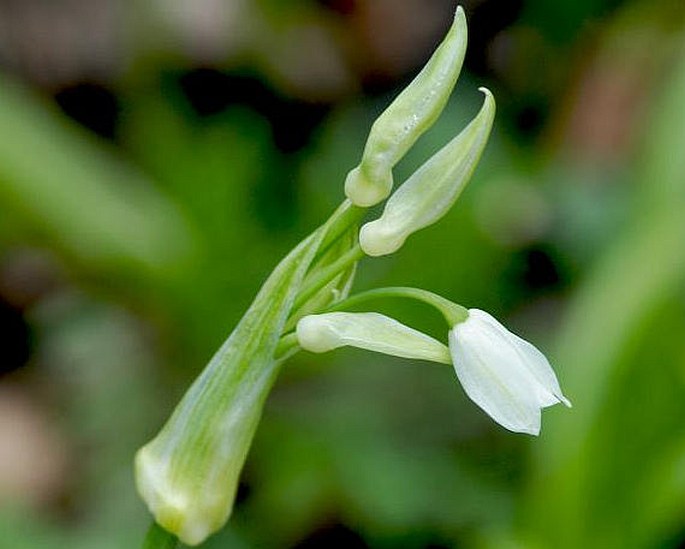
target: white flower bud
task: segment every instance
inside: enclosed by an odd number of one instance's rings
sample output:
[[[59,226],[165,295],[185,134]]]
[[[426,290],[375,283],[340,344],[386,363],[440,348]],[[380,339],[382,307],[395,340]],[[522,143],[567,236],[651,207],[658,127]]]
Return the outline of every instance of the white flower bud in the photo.
[[[298,323],[296,331],[299,343],[302,348],[311,352],[322,353],[344,346],[350,346],[400,357],[425,360],[447,364],[451,363],[449,351],[445,345],[427,335],[384,315],[371,312],[361,313],[333,312],[303,317]]]
[[[485,101],[479,113],[464,130],[420,167],[389,199],[380,218],[364,225],[360,232],[360,246],[366,254],[372,256],[387,255],[399,249],[409,235],[436,222],[452,207],[471,176],[487,142],[494,119],[495,111],[495,103],[492,94],[485,88],[479,88],[485,95]]]
[[[454,21],[446,37],[417,76],[376,120],[371,129],[360,164],[348,174],[345,184],[345,194],[355,205],[365,207],[373,206],[383,200],[390,194],[393,184],[392,169],[416,141],[436,120],[444,108],[460,73],[467,45],[467,29],[465,16],[462,7],[457,7]]]
[[[545,356],[531,344],[512,333],[485,311],[470,308],[468,318],[463,322],[457,324],[449,331],[449,346],[456,374],[468,396],[499,424],[511,431],[538,435],[541,427],[541,409],[559,403],[571,407],[569,400],[563,395],[555,374]]]

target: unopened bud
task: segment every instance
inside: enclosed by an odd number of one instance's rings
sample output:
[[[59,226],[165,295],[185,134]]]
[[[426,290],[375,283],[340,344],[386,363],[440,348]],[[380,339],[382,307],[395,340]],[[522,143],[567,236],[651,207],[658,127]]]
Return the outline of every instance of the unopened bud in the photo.
[[[495,115],[495,103],[491,92],[485,88],[479,88],[485,95],[485,101],[479,113],[464,130],[420,167],[389,199],[380,218],[364,225],[359,233],[360,246],[367,255],[374,256],[387,255],[399,249],[409,235],[438,221],[452,206],[469,180],[479,160],[488,139]]]
[[[379,203],[390,194],[393,184],[392,169],[422,134],[431,127],[444,108],[460,73],[467,45],[467,29],[465,16],[462,8],[458,6],[452,26],[443,41],[418,75],[376,120],[371,129],[360,164],[348,174],[345,184],[345,194],[357,206],[368,207]]]
[[[316,315],[310,315],[301,319],[297,326],[297,335],[300,346],[304,349],[312,352],[321,353],[345,346],[350,346],[400,357],[425,360],[447,364],[451,364],[448,347],[427,335],[379,313],[368,312],[362,313],[332,312]]]

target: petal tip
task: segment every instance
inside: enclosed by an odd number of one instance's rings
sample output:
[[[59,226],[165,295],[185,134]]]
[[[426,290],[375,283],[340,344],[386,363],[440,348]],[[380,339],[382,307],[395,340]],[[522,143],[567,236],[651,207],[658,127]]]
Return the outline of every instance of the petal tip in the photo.
[[[515,433],[531,435],[532,436],[539,436],[541,429],[541,425],[537,424],[538,425],[530,424],[529,425],[515,426],[517,427],[509,426],[510,427],[505,426],[507,429]]]
[[[478,91],[482,92],[484,94],[488,97],[492,99],[493,98],[493,94],[492,93],[487,87],[482,86],[478,88]]]

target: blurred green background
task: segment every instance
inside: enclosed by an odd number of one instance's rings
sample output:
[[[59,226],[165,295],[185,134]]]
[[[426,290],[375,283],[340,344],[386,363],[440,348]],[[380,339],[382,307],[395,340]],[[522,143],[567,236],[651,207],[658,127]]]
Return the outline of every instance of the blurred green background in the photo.
[[[466,399],[451,369],[345,349],[321,357],[302,353],[289,363],[271,396],[243,476],[235,512],[226,530],[208,541],[207,548],[672,548],[685,547],[685,2],[674,0],[464,0],[471,37],[464,72],[444,115],[395,171],[399,182],[473,117],[480,103],[479,84],[491,87],[499,104],[496,127],[476,176],[452,212],[440,223],[411,238],[399,253],[361,263],[356,289],[386,285],[418,285],[491,313],[549,354],[574,408],[545,410],[540,439],[506,433]],[[341,201],[344,174],[357,163],[371,121],[421,66],[448,27],[455,4],[446,0],[52,0],[1,0],[0,16],[0,548],[137,548],[150,519],[134,491],[131,464],[134,451],[156,432],[180,395],[230,331],[277,260]],[[440,320],[420,306],[390,303],[382,309],[445,340]]]

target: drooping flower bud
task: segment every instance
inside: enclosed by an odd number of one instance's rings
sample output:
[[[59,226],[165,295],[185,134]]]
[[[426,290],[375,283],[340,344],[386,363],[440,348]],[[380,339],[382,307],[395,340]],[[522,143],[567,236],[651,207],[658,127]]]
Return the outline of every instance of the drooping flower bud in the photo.
[[[485,95],[485,101],[479,113],[466,128],[420,167],[389,199],[380,218],[364,225],[360,232],[360,246],[366,254],[372,256],[380,256],[392,253],[399,249],[409,235],[436,222],[452,207],[471,176],[487,142],[494,119],[495,111],[495,103],[492,94],[485,88],[479,88]]]
[[[571,403],[563,394],[555,374],[545,356],[531,344],[512,333],[485,311],[470,308],[468,318],[452,327],[449,333],[449,346],[457,376],[468,396],[493,419],[502,426],[511,431],[538,435],[541,427],[541,409],[559,403],[570,407]]]
[[[467,42],[467,29],[465,16],[462,8],[458,6],[452,26],[443,41],[418,75],[376,120],[371,129],[360,164],[348,174],[345,184],[345,194],[357,206],[368,207],[379,203],[390,194],[393,184],[392,169],[416,141],[436,120],[444,108],[457,80],[463,63]]]
[[[445,345],[427,335],[379,313],[368,312],[362,313],[333,312],[306,316],[298,322],[296,333],[300,346],[304,349],[312,352],[321,353],[345,346],[350,346],[395,356],[432,361],[447,364],[451,363],[449,351]]]

